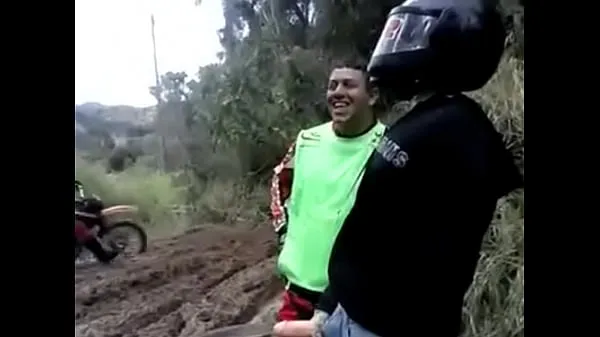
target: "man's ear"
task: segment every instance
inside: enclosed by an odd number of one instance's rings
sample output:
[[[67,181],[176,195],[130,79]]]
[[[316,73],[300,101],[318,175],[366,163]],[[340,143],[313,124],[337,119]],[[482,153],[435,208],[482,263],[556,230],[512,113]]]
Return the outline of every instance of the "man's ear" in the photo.
[[[377,102],[379,99],[379,92],[378,88],[373,86],[369,90],[369,104],[370,106],[374,106]]]

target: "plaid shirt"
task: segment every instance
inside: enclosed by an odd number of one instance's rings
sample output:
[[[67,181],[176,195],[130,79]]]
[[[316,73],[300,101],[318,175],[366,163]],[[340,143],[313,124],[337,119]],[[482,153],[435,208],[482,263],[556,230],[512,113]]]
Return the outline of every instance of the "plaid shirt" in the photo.
[[[270,207],[271,211],[272,224],[276,233],[279,234],[281,241],[287,230],[287,203],[291,193],[293,174],[293,169],[295,146],[294,142],[289,148],[286,154],[282,160],[274,169],[274,173],[272,178],[270,191],[271,201]]]

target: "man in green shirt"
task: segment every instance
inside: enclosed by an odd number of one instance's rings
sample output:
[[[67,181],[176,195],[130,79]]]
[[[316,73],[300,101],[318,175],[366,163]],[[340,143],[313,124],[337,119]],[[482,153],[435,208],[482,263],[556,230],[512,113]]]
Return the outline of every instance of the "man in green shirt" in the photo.
[[[370,85],[365,63],[343,62],[336,65],[330,75],[326,95],[331,121],[300,132],[282,162],[276,167],[271,190],[273,224],[283,243],[282,250],[278,260],[278,269],[286,279],[286,289],[281,307],[278,314],[278,320],[289,320],[308,319],[312,316],[314,306],[328,283],[327,266],[332,245],[343,221],[351,209],[366,162],[377,145],[385,129],[384,125],[377,121],[373,108],[377,98],[377,91]]]

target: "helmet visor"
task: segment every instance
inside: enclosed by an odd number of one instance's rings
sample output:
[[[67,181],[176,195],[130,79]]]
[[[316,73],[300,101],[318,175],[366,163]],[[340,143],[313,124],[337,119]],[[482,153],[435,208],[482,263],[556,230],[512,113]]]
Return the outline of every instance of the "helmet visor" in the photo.
[[[383,54],[387,54],[424,49],[428,47],[429,43],[429,34],[439,19],[435,16],[418,13],[408,12],[401,12],[391,15],[388,19],[374,51],[373,56],[378,56]]]

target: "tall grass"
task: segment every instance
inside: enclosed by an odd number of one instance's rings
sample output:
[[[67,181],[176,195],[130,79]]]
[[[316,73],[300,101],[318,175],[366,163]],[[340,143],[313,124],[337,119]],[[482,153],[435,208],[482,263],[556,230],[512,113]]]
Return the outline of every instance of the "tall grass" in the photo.
[[[473,283],[466,296],[464,311],[464,321],[466,328],[464,337],[495,337],[524,336],[524,191],[520,190],[511,194],[499,202],[495,218],[482,246],[482,252]],[[524,61],[513,59],[505,59],[501,65],[496,75],[484,88],[470,95],[481,103],[498,129],[504,134],[507,144],[513,153],[520,168],[524,174]]]

